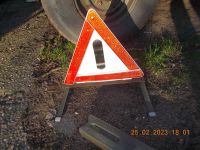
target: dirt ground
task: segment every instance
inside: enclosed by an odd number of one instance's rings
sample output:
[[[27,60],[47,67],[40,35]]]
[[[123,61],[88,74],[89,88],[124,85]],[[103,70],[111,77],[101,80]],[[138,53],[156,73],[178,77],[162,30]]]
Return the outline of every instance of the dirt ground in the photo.
[[[185,149],[200,150],[200,115],[196,108],[198,91],[194,90],[193,84],[188,83],[181,87],[172,87],[176,92],[176,96],[167,96],[163,94],[159,87],[149,86],[148,87],[155,110],[158,116],[154,118],[147,117],[147,110],[140,89],[137,84],[115,85],[100,87],[74,88],[71,92],[70,97],[67,103],[67,108],[60,124],[55,124],[54,120],[57,108],[63,97],[65,89],[62,83],[67,70],[60,69],[58,63],[47,63],[38,58],[37,49],[44,47],[44,42],[54,37],[57,33],[48,20],[39,3],[26,3],[22,0],[8,1],[0,5],[0,126],[0,149],[57,149],[76,150],[91,149],[99,149],[81,137],[77,129],[87,122],[87,118],[90,114],[94,115],[129,134],[133,128],[140,130],[147,129],[151,130],[158,129],[172,130],[175,129],[182,130],[186,129],[190,130],[190,136],[177,136],[171,134],[167,136],[133,136],[158,150],[181,150]],[[190,36],[199,33],[200,29],[200,21],[199,10],[191,4],[189,0],[179,0],[175,1],[167,0],[160,0],[151,19],[140,35],[138,39],[130,39],[136,41],[133,46],[138,49],[142,49],[143,46],[150,41],[149,37],[159,34],[166,31],[169,32],[182,42]],[[160,81],[161,86],[163,81]]]

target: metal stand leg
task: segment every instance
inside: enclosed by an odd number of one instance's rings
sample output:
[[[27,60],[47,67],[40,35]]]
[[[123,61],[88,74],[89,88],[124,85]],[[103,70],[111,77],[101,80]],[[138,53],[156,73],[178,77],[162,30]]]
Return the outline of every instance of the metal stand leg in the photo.
[[[60,122],[61,120],[61,119],[64,109],[68,96],[69,92],[69,88],[67,87],[66,86],[66,91],[65,96],[58,109],[57,113],[57,117],[55,118],[55,122]]]
[[[152,105],[148,92],[146,86],[144,82],[140,82],[140,87],[142,91],[146,104],[149,112],[148,113],[149,117],[155,117],[156,115],[156,114]]]
[[[148,113],[149,117],[155,117],[156,115],[156,114],[152,105],[147,89],[144,81],[143,80],[139,80],[134,82],[139,82],[141,90],[142,90],[142,93],[144,97],[145,101],[146,104],[148,109]],[[69,94],[69,89],[70,91],[69,87],[66,87],[66,91],[65,96],[63,100],[58,108],[57,115],[55,119],[55,122],[59,122],[61,121],[61,117],[62,117],[66,102]]]

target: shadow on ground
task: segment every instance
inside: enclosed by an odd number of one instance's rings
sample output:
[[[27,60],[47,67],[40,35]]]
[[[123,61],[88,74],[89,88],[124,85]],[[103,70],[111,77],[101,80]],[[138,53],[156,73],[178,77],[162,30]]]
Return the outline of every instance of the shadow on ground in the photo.
[[[18,27],[27,21],[34,16],[39,12],[42,10],[40,4],[35,2],[33,3],[28,3],[24,1],[26,0],[14,0],[16,1],[10,0],[4,0],[4,1],[0,3],[0,38],[5,34],[10,31]]]
[[[200,90],[200,82],[199,78],[200,72],[200,65],[199,67],[200,59],[200,28],[196,30],[191,21],[191,19],[188,13],[188,11],[185,7],[184,2],[183,0],[173,0],[171,3],[171,12],[172,16],[176,29],[179,41],[182,43],[183,47],[183,53],[185,60],[184,62],[188,69],[190,77],[190,79],[193,89],[193,91],[196,96],[197,101],[198,105],[198,109],[200,112],[200,103],[199,99],[200,95],[199,88]],[[191,5],[200,19],[200,2],[197,0],[190,0]]]

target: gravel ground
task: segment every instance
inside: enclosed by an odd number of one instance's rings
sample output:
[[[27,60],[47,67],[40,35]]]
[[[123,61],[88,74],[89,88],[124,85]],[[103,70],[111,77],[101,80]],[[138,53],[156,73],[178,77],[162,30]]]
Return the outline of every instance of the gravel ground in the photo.
[[[0,132],[0,149],[29,149],[26,136],[28,135],[24,131],[22,121],[23,116],[25,113],[29,102],[30,104],[29,94],[32,89],[33,85],[32,74],[32,64],[36,59],[36,49],[40,47],[40,43],[44,38],[43,36],[45,32],[47,32],[51,26],[44,13],[36,13],[41,7],[37,4],[28,4],[22,1],[18,0],[14,2],[12,1],[7,1],[0,5],[0,19],[1,17],[0,26],[1,29],[0,34],[0,125],[1,123]]]

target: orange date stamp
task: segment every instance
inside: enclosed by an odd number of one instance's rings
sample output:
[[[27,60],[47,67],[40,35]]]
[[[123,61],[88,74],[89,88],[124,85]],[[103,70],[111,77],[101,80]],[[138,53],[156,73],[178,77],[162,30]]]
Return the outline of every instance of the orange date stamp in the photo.
[[[146,129],[132,129],[130,133],[131,136],[189,136],[191,133],[189,129],[174,129],[170,130],[166,129],[152,129],[154,130]]]

